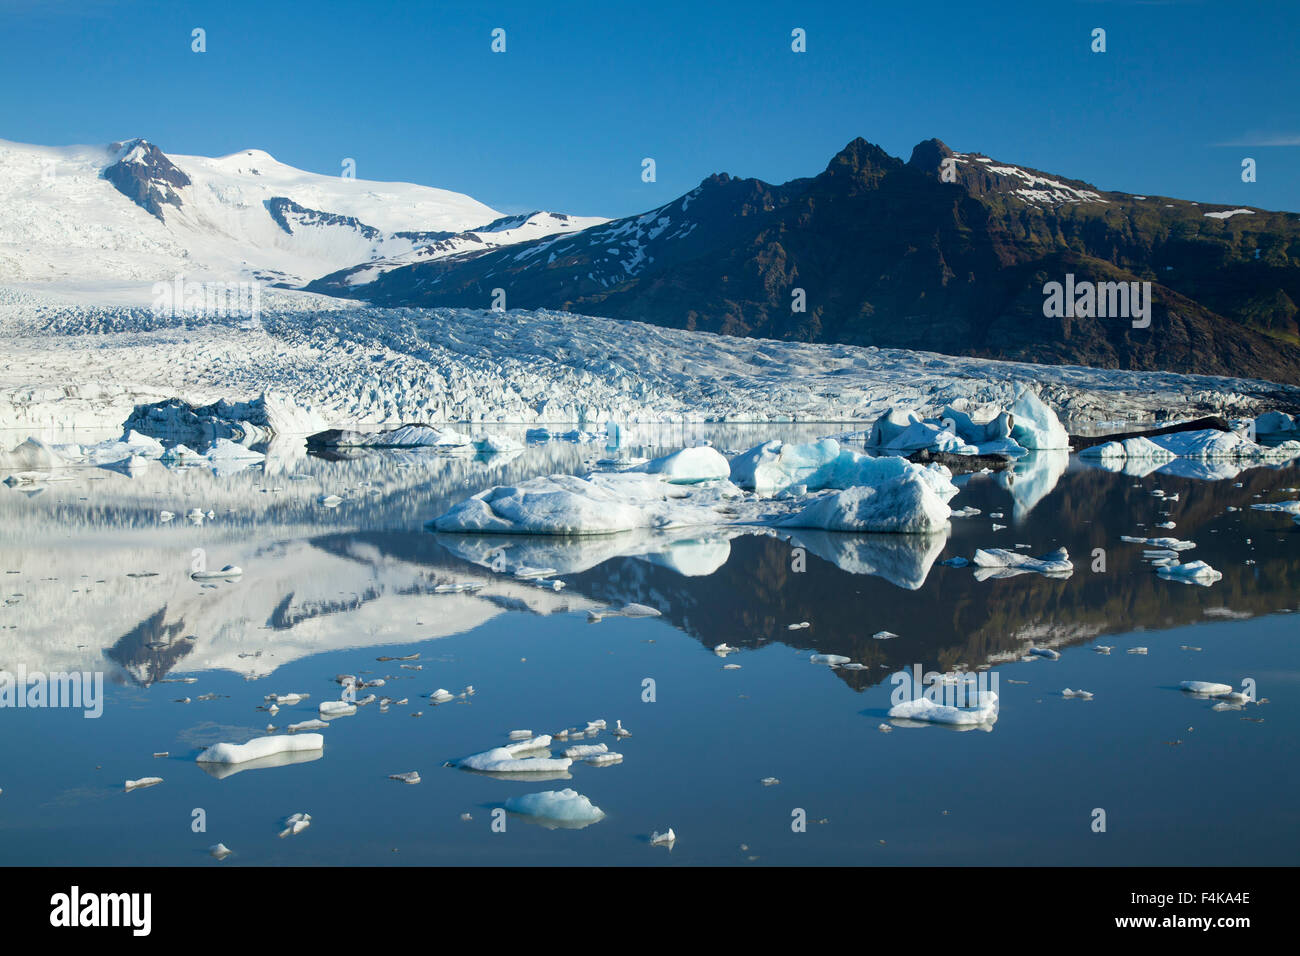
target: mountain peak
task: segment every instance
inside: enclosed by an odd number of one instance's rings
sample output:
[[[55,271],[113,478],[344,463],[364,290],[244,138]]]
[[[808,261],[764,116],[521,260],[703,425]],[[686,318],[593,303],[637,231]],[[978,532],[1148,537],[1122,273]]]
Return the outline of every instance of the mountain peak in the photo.
[[[919,143],[914,147],[907,165],[916,168],[931,172],[939,168],[943,160],[954,155],[954,151],[938,138],[930,138]]]
[[[176,190],[189,186],[192,181],[157,146],[142,138],[110,144],[109,151],[115,158],[102,172],[103,177],[115,186],[121,193],[161,221],[165,221],[162,210],[163,205],[181,206],[181,200]]]
[[[901,167],[901,161],[885,152],[882,148],[865,140],[860,136],[849,143],[832,158],[821,177],[837,182],[845,181],[872,188],[889,172]]]

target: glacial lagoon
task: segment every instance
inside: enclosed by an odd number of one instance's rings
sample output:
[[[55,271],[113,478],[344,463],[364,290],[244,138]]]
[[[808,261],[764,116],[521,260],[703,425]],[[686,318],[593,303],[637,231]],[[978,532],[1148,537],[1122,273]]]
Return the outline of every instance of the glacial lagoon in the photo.
[[[383,450],[320,457],[291,442],[252,467],[76,467],[65,480],[0,489],[0,671],[103,674],[102,716],[88,719],[78,708],[0,708],[0,859],[9,864],[126,865],[531,865],[1290,864],[1300,848],[1292,796],[1300,777],[1292,757],[1300,713],[1300,525],[1251,505],[1298,498],[1300,466],[1224,467],[1178,460],[1146,474],[1109,471],[1067,454],[1035,453],[1006,473],[963,476],[953,506],[979,509],[936,537],[696,528],[569,539],[430,533],[425,523],[476,491],[546,473],[584,473],[606,452],[600,445],[553,441],[494,456]],[[1000,696],[997,722],[963,729],[890,720],[895,672],[983,668]],[[608,728],[549,748],[604,744],[623,761],[525,777],[473,772],[449,764],[509,742],[512,730],[548,735],[600,719]],[[212,743],[239,743],[319,718],[319,703],[339,699],[339,675],[354,674],[376,700],[328,722],[320,752],[216,770],[194,759]],[[834,425],[665,428],[622,454],[659,455],[707,438],[719,449],[742,450],[768,438],[806,439],[833,432]],[[989,579],[945,560],[1018,545],[1033,556],[1066,547],[1076,570],[1063,579],[1031,574]],[[1163,579],[1128,536],[1194,540],[1192,553],[1224,575],[1208,587]],[[588,826],[545,826],[503,808],[526,794],[572,788],[604,813]],[[1178,689],[1187,679],[1251,685],[1257,701],[1227,707]],[[656,609],[659,617],[593,616],[631,603]],[[195,569],[241,567],[234,580],[194,580]],[[810,662],[812,654],[846,656],[854,669]],[[540,580],[511,574],[518,566],[556,569]],[[268,695],[309,695],[269,712]],[[650,841],[672,827],[672,848]],[[128,791],[125,780],[163,779]],[[419,784],[391,779],[415,770]]]

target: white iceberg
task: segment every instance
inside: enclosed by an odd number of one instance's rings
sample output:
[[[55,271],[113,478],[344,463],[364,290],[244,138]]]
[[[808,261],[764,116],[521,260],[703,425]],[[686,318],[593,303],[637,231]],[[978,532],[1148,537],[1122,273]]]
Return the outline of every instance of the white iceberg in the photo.
[[[888,715],[892,718],[897,718],[955,725],[967,725],[988,724],[996,721],[998,714],[998,695],[986,690],[979,695],[979,706],[972,708],[963,708],[941,704],[924,697],[902,702],[891,707]]]
[[[220,743],[210,746],[197,756],[196,761],[202,763],[234,764],[273,756],[279,754],[323,750],[325,738],[320,734],[303,734],[292,736],[282,735],[255,738],[243,744]]]
[[[571,789],[528,794],[508,799],[504,805],[509,812],[536,819],[540,822],[569,827],[581,827],[597,822],[606,815],[586,797]]]
[[[534,773],[566,771],[574,761],[569,757],[556,758],[535,756],[519,758],[518,754],[545,749],[551,744],[551,737],[546,734],[529,740],[510,744],[466,757],[456,762],[459,767],[486,773]]]
[[[1162,577],[1186,583],[1192,583],[1204,586],[1209,586],[1223,577],[1222,573],[1213,568],[1203,561],[1194,561],[1186,564],[1166,565],[1157,568],[1157,573]]]
[[[727,459],[715,449],[709,446],[697,446],[684,449],[669,455],[653,459],[640,466],[632,467],[629,471],[660,475],[670,482],[694,482],[713,479],[724,479],[730,476],[731,466]]]

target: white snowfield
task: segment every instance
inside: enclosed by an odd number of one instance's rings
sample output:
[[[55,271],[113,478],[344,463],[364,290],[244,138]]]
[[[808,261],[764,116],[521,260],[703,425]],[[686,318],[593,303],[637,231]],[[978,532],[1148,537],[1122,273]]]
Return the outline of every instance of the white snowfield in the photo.
[[[616,424],[656,422],[874,422],[891,409],[905,407],[930,416],[948,409],[980,419],[1011,408],[1028,384],[1065,421],[1150,421],[1157,413],[1247,415],[1276,410],[1280,396],[1300,402],[1300,388],[1252,380],[1024,364],[901,350],[736,338],[549,311],[496,312],[458,309],[373,309],[296,293],[264,294],[261,323],[249,329],[238,319],[187,321],[154,317],[148,309],[80,305],[66,298],[0,286],[0,426],[44,435],[58,428],[121,428],[136,404],[179,398],[194,405],[253,400],[267,392],[281,393],[328,425],[486,422]]]
[[[165,188],[178,202],[160,205],[162,220],[124,195],[101,173],[118,161],[137,166],[149,163],[148,142],[128,139],[117,151],[105,146],[43,147],[0,141],[0,272],[0,281],[40,284],[58,283],[97,302],[150,303],[153,284],[181,275],[188,281],[271,281],[299,285],[333,272],[374,261],[353,279],[360,282],[407,262],[482,251],[497,246],[583,229],[607,221],[598,217],[573,217],[547,212],[508,217],[466,195],[432,187],[345,177],[343,165],[333,174],[312,173],[284,164],[262,150],[251,149],[216,158],[166,154],[166,159],[191,182]]]

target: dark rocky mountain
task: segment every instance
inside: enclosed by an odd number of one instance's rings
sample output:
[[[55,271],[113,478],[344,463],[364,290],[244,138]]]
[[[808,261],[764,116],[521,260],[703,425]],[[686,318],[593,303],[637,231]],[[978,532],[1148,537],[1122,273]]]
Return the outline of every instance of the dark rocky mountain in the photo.
[[[116,154],[116,159],[102,171],[102,176],[123,194],[164,223],[163,206],[170,205],[180,208],[181,200],[176,190],[191,185],[191,179],[182,171],[156,146],[143,139],[136,139],[125,142],[111,144],[108,150]]]
[[[1300,383],[1300,215],[1103,191],[1083,182],[952,150],[936,139],[918,144],[907,163],[858,138],[835,156],[820,175],[779,185],[716,174],[664,207],[579,232],[394,268],[365,286],[348,284],[349,269],[315,281],[308,289],[363,298],[376,304],[489,307],[495,287],[506,290],[508,308],[550,308],[737,335],[908,348],[1027,361],[1258,377],[1288,383]],[[1150,282],[1150,326],[1136,329],[1129,317],[1045,316],[1045,284],[1068,280],[1078,283]],[[795,289],[805,290],[806,311],[792,309]]]

